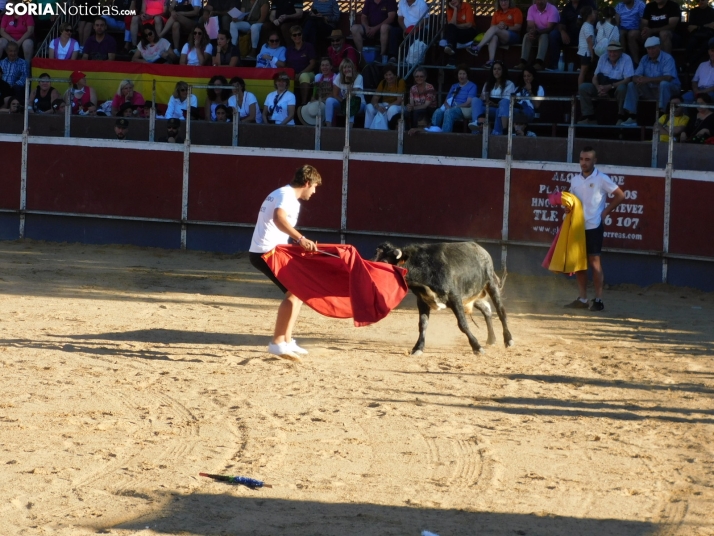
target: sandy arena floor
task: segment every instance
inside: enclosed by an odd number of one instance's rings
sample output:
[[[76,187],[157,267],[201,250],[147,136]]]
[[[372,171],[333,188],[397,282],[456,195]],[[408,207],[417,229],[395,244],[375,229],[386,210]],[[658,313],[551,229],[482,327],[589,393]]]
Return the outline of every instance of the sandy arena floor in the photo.
[[[492,347],[482,356],[473,356],[450,311],[432,315],[424,357],[407,355],[417,336],[417,314],[412,296],[380,324],[357,329],[349,321],[324,318],[305,307],[297,328],[298,340],[311,351],[301,365],[271,358],[265,351],[280,294],[244,257],[123,247],[1,242],[0,257],[0,535],[170,534],[375,535],[419,535],[421,530],[447,535],[714,535],[714,295],[683,288],[621,286],[607,290],[604,313],[564,312],[562,305],[576,296],[575,283],[561,278],[508,276],[505,299],[516,348]],[[199,478],[200,471],[250,476],[275,486],[255,491]],[[485,325],[479,319],[478,338],[485,340]]]

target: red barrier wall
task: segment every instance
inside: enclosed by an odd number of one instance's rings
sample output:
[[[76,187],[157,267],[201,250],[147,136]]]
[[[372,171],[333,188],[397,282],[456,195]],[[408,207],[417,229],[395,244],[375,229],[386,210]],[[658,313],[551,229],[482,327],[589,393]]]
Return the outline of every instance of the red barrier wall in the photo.
[[[640,250],[661,250],[663,242],[664,210],[664,178],[627,175],[609,175],[625,193],[626,199],[610,216],[610,221],[605,223],[605,234],[604,247]],[[547,203],[548,193],[569,189],[572,172],[517,169],[511,169],[511,192],[509,214],[509,238],[513,240],[522,240],[542,242],[551,242],[565,214],[560,207],[553,207]]]
[[[181,218],[182,161],[184,156],[179,152],[147,151],[118,148],[85,148],[76,146],[32,145],[28,146],[27,210],[176,219]]]
[[[22,154],[22,143],[2,142],[0,145],[0,164],[2,167],[0,174],[0,208],[19,210],[20,206],[20,194]]]
[[[300,226],[340,229],[342,161],[295,158],[274,158],[226,155],[192,154],[190,161],[189,206],[189,219],[199,221],[216,221],[254,224],[260,207],[266,196],[272,191],[291,182],[294,172],[299,166],[307,164],[315,166],[322,176],[323,182],[309,202],[301,203]]]
[[[351,161],[349,169],[349,185],[347,219],[349,229],[353,230],[501,239],[504,178],[504,170],[496,168],[471,168],[379,162]]]
[[[714,229],[714,183],[700,181],[677,179],[672,180],[672,192],[670,226],[670,252],[675,253],[714,257],[714,240],[712,236]]]

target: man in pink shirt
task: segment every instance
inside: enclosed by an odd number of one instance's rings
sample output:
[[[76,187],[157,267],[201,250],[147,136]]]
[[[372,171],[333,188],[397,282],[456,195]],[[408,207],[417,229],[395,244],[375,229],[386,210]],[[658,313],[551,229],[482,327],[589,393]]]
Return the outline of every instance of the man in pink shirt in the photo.
[[[34,49],[33,37],[35,24],[32,16],[27,14],[23,15],[12,14],[3,16],[0,25],[0,57],[2,57],[4,50],[9,42],[16,42],[23,53],[25,60],[29,63],[33,57]],[[5,12],[0,12],[0,16],[4,13]]]
[[[515,68],[522,69],[528,64],[532,45],[537,41],[538,47],[535,64],[533,66],[535,70],[543,70],[549,43],[549,33],[553,30],[560,20],[558,9],[546,0],[535,0],[535,2],[529,9],[527,13],[527,32],[523,39],[521,61]]]

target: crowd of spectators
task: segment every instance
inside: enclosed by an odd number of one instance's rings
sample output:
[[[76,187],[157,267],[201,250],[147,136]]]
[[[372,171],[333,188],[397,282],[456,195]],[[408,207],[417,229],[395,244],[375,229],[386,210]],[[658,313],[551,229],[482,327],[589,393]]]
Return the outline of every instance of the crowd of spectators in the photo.
[[[472,69],[462,64],[454,70],[457,79],[441,104],[424,68],[415,69],[411,86],[397,76],[396,61],[399,44],[420,24],[428,24],[429,8],[425,0],[366,0],[350,31],[353,45],[348,43],[339,25],[340,11],[336,0],[315,0],[307,6],[300,0],[113,0],[119,9],[139,9],[134,17],[81,17],[76,29],[65,23],[47,48],[49,58],[115,61],[120,56],[135,62],[221,67],[252,65],[259,68],[292,69],[294,78],[281,71],[274,76],[275,90],[260,104],[241,78],[230,79],[216,72],[206,93],[204,110],[199,114],[195,92],[188,103],[186,82],[178,82],[162,116],[180,121],[190,114],[212,121],[231,122],[236,112],[242,121],[280,125],[313,124],[318,114],[328,126],[347,114],[347,100],[351,90],[375,89],[395,96],[352,95],[348,122],[364,112],[364,128],[394,128],[395,118],[403,109],[408,126],[450,132],[459,121],[477,133],[488,127],[495,136],[503,133],[510,114],[510,95],[516,94],[514,121],[528,129],[540,105],[527,97],[547,95],[541,71],[563,70],[564,47],[576,47],[581,125],[597,124],[595,109],[599,100],[609,99],[617,102],[617,125],[635,125],[640,100],[656,101],[660,119],[654,129],[659,132],[669,123],[669,102],[706,105],[714,96],[714,9],[704,0],[688,11],[685,25],[679,4],[674,0],[622,0],[614,8],[597,6],[596,0],[569,0],[559,9],[548,0],[534,0],[525,14],[510,0],[495,0],[489,28],[479,34],[472,5],[462,0],[448,0],[441,45],[447,63],[453,64],[460,47],[478,58],[486,49],[489,77],[480,89],[470,78]],[[147,104],[128,79],[123,81],[110,104],[100,102],[81,71],[71,74],[71,87],[64,97],[45,80],[31,88],[31,110],[35,113],[59,113],[63,98],[74,114],[144,117]],[[0,111],[9,112],[23,108],[24,84],[35,47],[34,21],[31,15],[4,15],[0,24],[0,68],[2,72]],[[709,133],[710,118],[698,108],[677,109],[675,125],[677,140],[699,139]],[[510,66],[496,58],[498,46],[521,45],[520,62]],[[365,66],[364,46],[376,47],[376,62]],[[672,50],[685,47],[685,62],[676,63]],[[705,127],[692,132],[696,123]]]

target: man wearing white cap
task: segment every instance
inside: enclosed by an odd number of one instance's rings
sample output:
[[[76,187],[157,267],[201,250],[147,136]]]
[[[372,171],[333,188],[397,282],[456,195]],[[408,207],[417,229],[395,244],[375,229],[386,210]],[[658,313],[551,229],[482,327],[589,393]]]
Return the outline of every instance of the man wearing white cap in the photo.
[[[666,112],[671,96],[678,96],[681,90],[681,84],[678,78],[676,65],[672,55],[660,50],[660,41],[658,37],[651,36],[645,41],[646,55],[642,59],[634,74],[633,79],[628,85],[624,108],[626,112],[635,115],[637,110],[637,101],[639,97],[658,101],[658,116]],[[622,123],[626,125],[636,124],[635,117],[630,117]]]
[[[625,98],[627,94],[627,87],[634,74],[634,69],[631,57],[623,52],[622,47],[618,41],[611,41],[607,49],[607,54],[600,57],[591,83],[584,83],[580,85],[578,90],[580,98],[582,118],[577,124],[597,124],[594,113],[593,99],[597,97],[616,97],[618,105],[618,125],[622,124],[628,117],[624,109]]]

